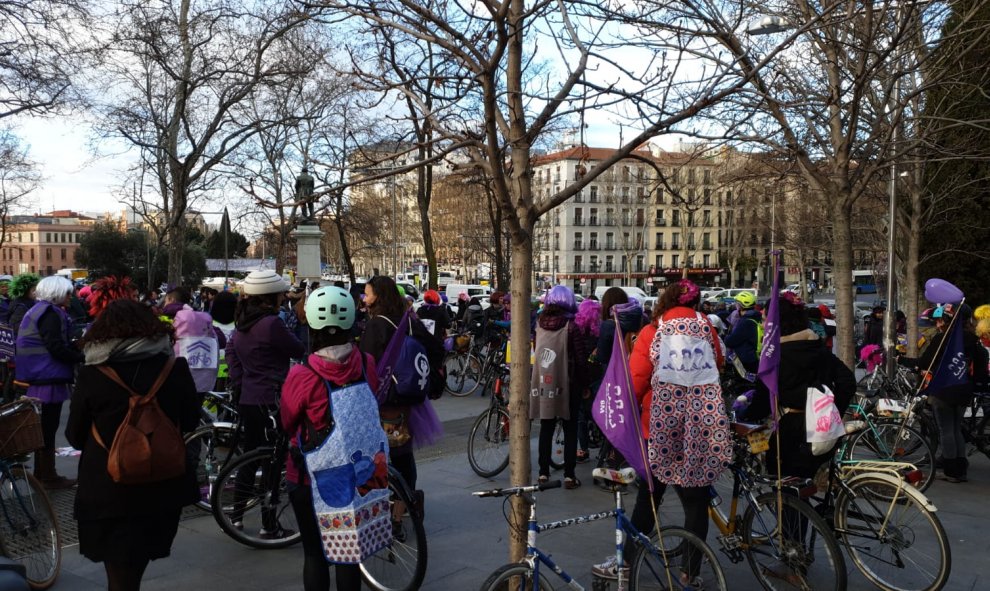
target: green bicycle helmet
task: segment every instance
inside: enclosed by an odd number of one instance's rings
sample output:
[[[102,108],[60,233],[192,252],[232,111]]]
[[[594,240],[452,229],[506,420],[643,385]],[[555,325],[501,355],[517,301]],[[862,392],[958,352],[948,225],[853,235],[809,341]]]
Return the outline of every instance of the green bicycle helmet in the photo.
[[[353,326],[355,318],[355,306],[353,298],[345,289],[334,286],[326,286],[318,289],[309,295],[304,306],[307,322],[310,328],[317,330],[329,327],[348,330]]]
[[[738,294],[733,298],[745,309],[750,308],[754,306],[756,302],[755,296],[750,292],[745,291]]]

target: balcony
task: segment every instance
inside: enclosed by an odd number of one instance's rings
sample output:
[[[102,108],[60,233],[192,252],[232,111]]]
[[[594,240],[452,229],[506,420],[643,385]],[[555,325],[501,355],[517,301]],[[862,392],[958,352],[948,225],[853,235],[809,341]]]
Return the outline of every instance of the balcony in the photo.
[[[655,248],[657,250],[666,250],[666,246],[665,243],[661,242],[658,242]]]
[[[589,202],[592,203],[599,203],[600,201],[600,197],[596,194],[598,193],[594,193],[590,195]]]
[[[579,251],[583,251],[584,247],[583,243],[574,243],[572,247],[572,250]]]
[[[583,194],[579,193],[574,197],[574,202],[577,203],[584,203],[585,200]]]
[[[615,226],[617,223],[617,218],[615,217],[607,217],[606,220],[605,224],[608,226]]]
[[[609,263],[605,264],[604,272],[608,273],[613,272],[614,272],[613,264]]]
[[[616,250],[616,244],[614,243],[606,243],[604,247],[604,250],[608,251],[612,251]]]
[[[588,247],[590,251],[595,251],[599,250],[599,243],[593,241],[589,243],[589,247]]]
[[[674,241],[671,245],[671,250],[680,250],[681,247],[680,247],[679,243],[675,242]]]
[[[582,265],[583,264],[575,262],[573,266],[573,272],[577,273],[582,272]]]
[[[599,221],[598,219],[593,217],[589,219],[589,226],[599,226]]]
[[[584,220],[581,218],[575,218],[573,221],[573,225],[576,226],[584,226],[585,224]]]
[[[663,227],[667,226],[667,220],[662,218],[658,218],[660,219],[655,219],[655,225],[659,227]]]

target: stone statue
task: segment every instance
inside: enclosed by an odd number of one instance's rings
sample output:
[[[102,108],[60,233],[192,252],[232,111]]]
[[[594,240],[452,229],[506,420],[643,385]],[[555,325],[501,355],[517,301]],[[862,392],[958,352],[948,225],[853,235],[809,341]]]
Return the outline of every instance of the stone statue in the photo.
[[[303,213],[303,219],[311,221],[315,219],[315,205],[312,197],[315,185],[314,177],[309,174],[307,167],[304,166],[295,183],[295,193],[296,201],[301,203],[301,210]]]

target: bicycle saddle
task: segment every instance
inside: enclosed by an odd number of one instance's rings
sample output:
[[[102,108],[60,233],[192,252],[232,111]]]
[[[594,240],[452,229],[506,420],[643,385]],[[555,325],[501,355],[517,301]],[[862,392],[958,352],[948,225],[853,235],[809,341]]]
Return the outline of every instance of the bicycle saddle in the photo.
[[[739,422],[732,422],[730,425],[734,433],[740,436],[744,437],[750,434],[765,430],[768,426],[765,424],[751,424]]]
[[[620,470],[602,467],[594,469],[592,474],[594,479],[600,479],[622,485],[626,485],[634,483],[637,477],[635,469],[631,467],[627,467]]]

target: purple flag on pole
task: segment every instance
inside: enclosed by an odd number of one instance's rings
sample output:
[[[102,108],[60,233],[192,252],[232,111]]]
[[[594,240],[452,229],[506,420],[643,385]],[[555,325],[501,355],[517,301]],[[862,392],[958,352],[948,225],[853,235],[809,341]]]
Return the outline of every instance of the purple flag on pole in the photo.
[[[388,397],[389,391],[393,383],[392,378],[394,367],[398,360],[408,331],[409,316],[411,308],[407,308],[382,356],[377,362],[376,371],[379,385],[376,394],[379,403],[384,402]]]
[[[778,383],[778,371],[780,363],[780,342],[779,309],[778,303],[780,290],[778,269],[780,251],[773,251],[773,274],[772,291],[764,325],[764,335],[757,376],[767,388],[770,394],[771,409],[774,417],[777,417]]]
[[[632,390],[629,370],[622,332],[620,328],[617,316],[614,316],[616,325],[612,354],[603,379],[592,408],[592,416],[601,429],[605,437],[647,483],[652,491],[652,479],[646,461],[645,443],[640,426],[640,417]]]

